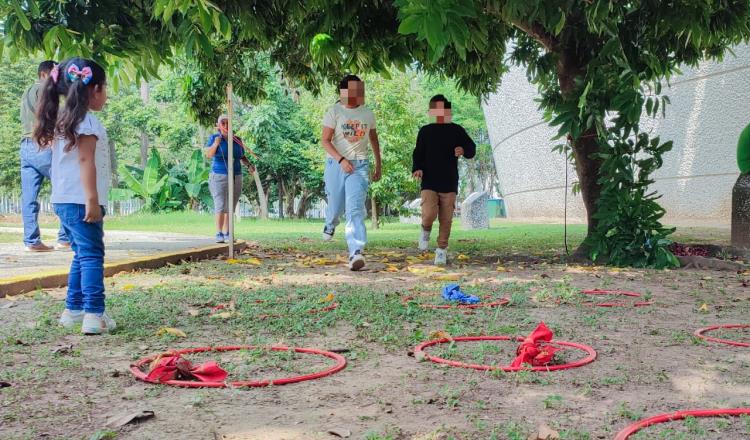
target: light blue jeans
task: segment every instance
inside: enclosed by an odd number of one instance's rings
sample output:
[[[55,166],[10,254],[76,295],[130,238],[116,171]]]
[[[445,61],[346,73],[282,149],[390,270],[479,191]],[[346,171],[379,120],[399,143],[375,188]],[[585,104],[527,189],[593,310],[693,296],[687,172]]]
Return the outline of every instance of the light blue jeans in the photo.
[[[353,174],[345,174],[338,163],[330,157],[326,161],[324,175],[325,189],[327,197],[326,222],[326,229],[332,230],[339,224],[341,215],[345,213],[345,235],[350,257],[357,251],[362,251],[367,241],[367,236],[365,224],[366,210],[365,206],[369,185],[369,162],[365,160],[350,160],[354,168]]]
[[[52,149],[47,149],[40,151],[37,145],[29,138],[25,138],[21,141],[20,150],[20,158],[21,168],[20,172],[22,193],[21,197],[22,211],[22,216],[24,227],[24,244],[28,246],[35,245],[41,241],[38,217],[40,206],[37,199],[43,182],[45,178],[49,180],[52,156]],[[70,241],[61,225],[57,238],[58,242],[68,243]]]

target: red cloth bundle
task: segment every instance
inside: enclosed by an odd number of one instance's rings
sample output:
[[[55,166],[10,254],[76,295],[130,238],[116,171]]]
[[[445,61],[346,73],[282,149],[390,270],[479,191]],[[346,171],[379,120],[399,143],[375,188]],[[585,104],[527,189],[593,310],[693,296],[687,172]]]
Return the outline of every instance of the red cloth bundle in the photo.
[[[551,342],[553,337],[552,331],[542,321],[528,337],[526,337],[517,350],[517,356],[511,364],[511,367],[520,367],[524,364],[535,366],[542,366],[548,364],[554,357],[554,353],[560,349],[549,345],[541,345],[540,342]]]
[[[146,380],[161,382],[178,379],[183,380],[196,380],[202,382],[223,382],[229,374],[215,363],[217,362],[211,361],[195,366],[189,361],[177,354],[157,358],[152,364]]]

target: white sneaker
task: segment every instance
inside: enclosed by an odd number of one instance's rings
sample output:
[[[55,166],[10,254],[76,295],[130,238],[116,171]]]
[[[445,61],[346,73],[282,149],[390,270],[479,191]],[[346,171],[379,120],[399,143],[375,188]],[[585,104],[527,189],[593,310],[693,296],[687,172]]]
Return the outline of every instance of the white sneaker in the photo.
[[[106,332],[112,332],[116,327],[116,322],[105,313],[100,314],[90,313],[85,313],[82,324],[82,333],[89,335],[97,335]]]
[[[70,328],[77,324],[82,322],[84,318],[84,312],[81,310],[74,311],[66,308],[60,317],[58,321],[59,324],[66,328]]]
[[[447,263],[447,249],[436,248],[435,253],[435,255],[434,264],[438,266],[446,265]]]
[[[365,265],[365,260],[360,251],[356,251],[355,254],[350,257],[349,262],[349,266],[350,270],[355,271],[361,270]]]
[[[325,226],[322,233],[322,240],[325,241],[330,241],[332,240],[334,235],[335,229],[329,229]]]
[[[430,231],[426,231],[423,229],[421,229],[421,234],[418,243],[418,249],[421,251],[425,251],[428,249],[430,237]]]

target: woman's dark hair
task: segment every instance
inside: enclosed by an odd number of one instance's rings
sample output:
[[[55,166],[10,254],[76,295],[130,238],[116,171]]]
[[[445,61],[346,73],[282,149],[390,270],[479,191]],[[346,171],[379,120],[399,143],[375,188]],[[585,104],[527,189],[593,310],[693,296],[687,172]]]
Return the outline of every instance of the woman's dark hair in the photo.
[[[67,141],[65,148],[66,152],[71,150],[77,142],[76,129],[83,120],[89,109],[89,90],[98,86],[104,86],[106,82],[106,73],[95,61],[75,57],[64,61],[52,71],[43,84],[36,112],[37,121],[33,135],[34,141],[42,148],[49,148],[56,137],[64,137]],[[60,96],[65,96],[64,108],[59,112]]]
[[[45,60],[40,63],[38,67],[37,73],[39,78],[43,73],[48,74],[49,74],[54,67],[55,63],[54,61],[50,60]]]
[[[451,109],[451,103],[444,95],[440,94],[439,94],[432,97],[429,102],[429,106],[430,108],[434,108],[436,103],[439,102],[443,102],[443,108],[446,109]]]
[[[349,82],[352,81],[360,82],[362,81],[358,76],[351,74],[347,74],[347,75],[343,77],[338,86],[339,90],[344,89],[348,89],[349,85]]]

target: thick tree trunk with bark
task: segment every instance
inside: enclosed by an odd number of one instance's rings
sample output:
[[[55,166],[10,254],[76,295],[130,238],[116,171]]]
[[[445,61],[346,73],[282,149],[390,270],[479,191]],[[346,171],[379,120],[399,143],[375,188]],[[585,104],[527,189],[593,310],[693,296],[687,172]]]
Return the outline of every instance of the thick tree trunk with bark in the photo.
[[[297,212],[296,217],[302,219],[306,218],[306,213],[308,209],[311,195],[307,189],[303,188],[302,194],[300,198],[300,202],[297,208]]]
[[[294,218],[296,213],[294,209],[294,204],[296,196],[297,188],[293,186],[285,191],[286,195],[286,215],[290,218]]]
[[[580,189],[587,215],[587,238],[591,236],[597,225],[597,221],[593,217],[597,209],[596,205],[601,193],[601,186],[598,182],[601,161],[592,157],[599,149],[597,133],[594,127],[581,134],[578,139],[573,140],[572,148]],[[563,97],[572,99],[575,91],[575,78],[583,74],[584,69],[574,53],[563,51],[560,55],[557,68],[559,83]],[[577,255],[587,255],[587,250],[582,244],[576,252]]]
[[[283,203],[285,194],[285,190],[283,180],[277,177],[278,206],[279,219],[284,219],[284,207]]]

